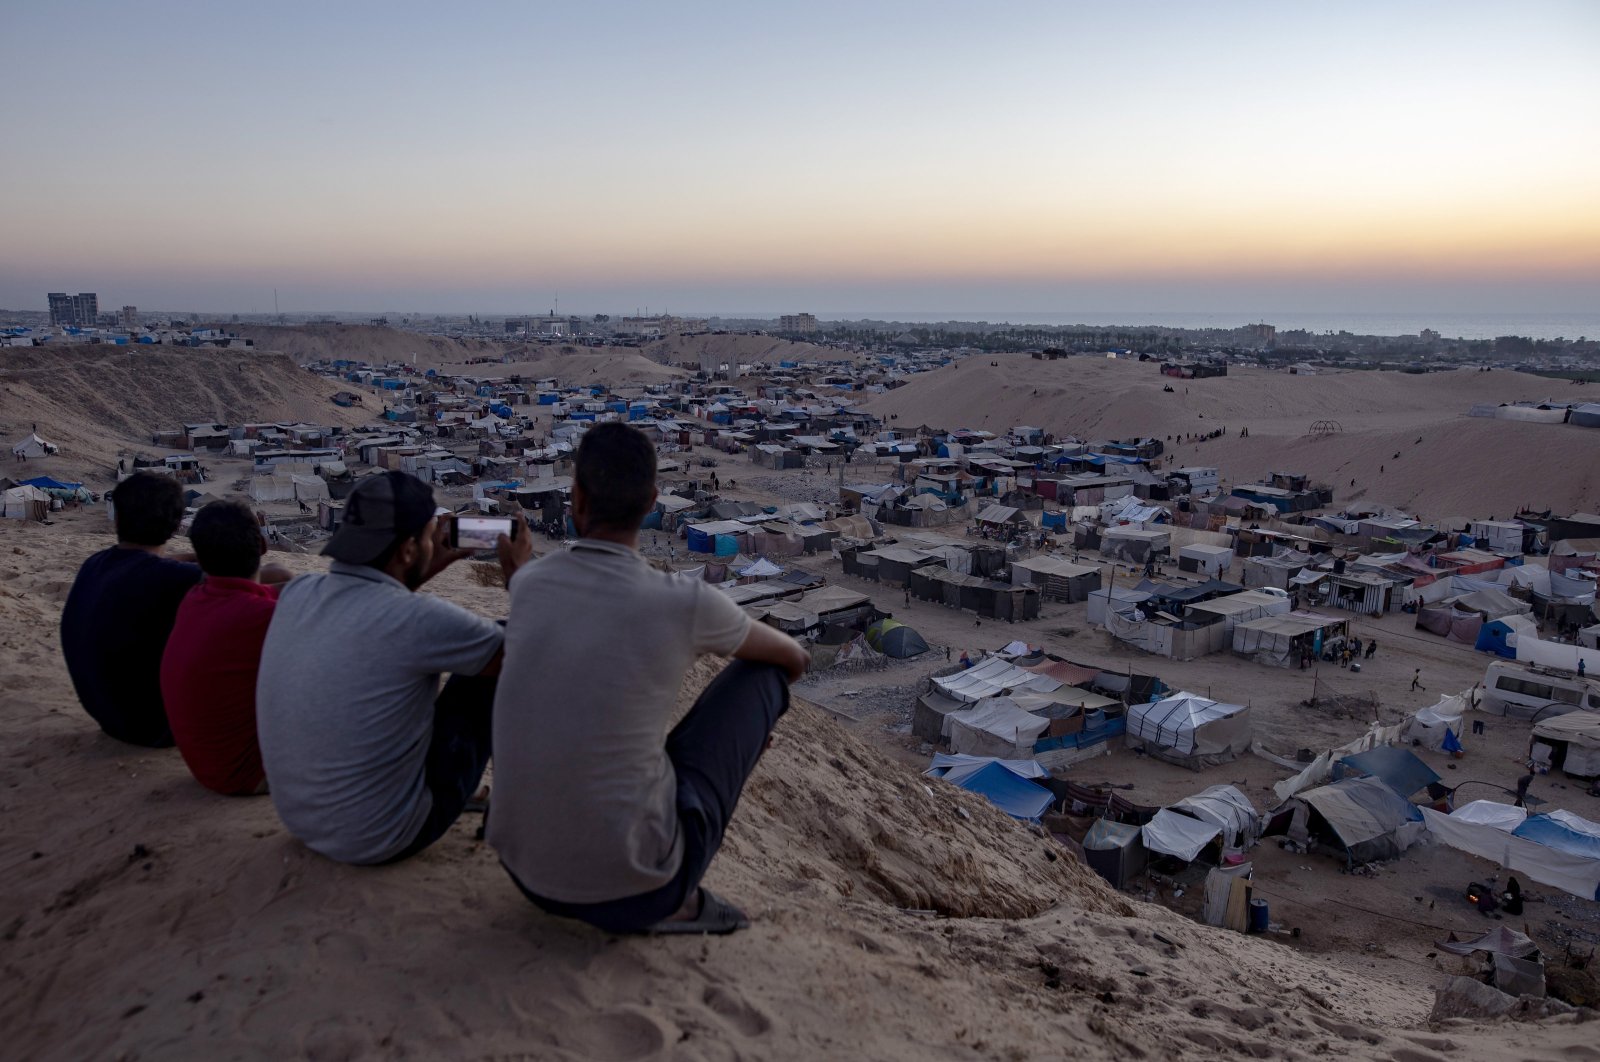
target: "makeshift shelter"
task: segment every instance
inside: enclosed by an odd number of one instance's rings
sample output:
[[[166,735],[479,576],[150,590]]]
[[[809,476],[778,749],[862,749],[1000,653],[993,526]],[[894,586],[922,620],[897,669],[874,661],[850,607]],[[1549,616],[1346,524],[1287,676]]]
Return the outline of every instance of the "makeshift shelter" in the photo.
[[[1151,594],[1126,587],[1113,586],[1092,591],[1087,595],[1087,610],[1086,619],[1091,626],[1100,627],[1104,626],[1108,614],[1142,604],[1150,599]]]
[[[1045,599],[1074,603],[1086,600],[1091,593],[1101,588],[1101,573],[1098,567],[1073,563],[1053,556],[1044,555],[1011,562],[1011,580],[1014,585],[1036,585]]]
[[[36,521],[45,521],[50,510],[51,498],[44,490],[30,485],[22,485],[5,490],[3,496],[3,514],[5,518]]]
[[[1221,828],[1224,845],[1230,848],[1246,848],[1255,842],[1259,829],[1260,817],[1247,796],[1233,785],[1220,784],[1211,786],[1199,793],[1184,798],[1169,806],[1171,810],[1183,813]]]
[[[1522,637],[1539,638],[1536,623],[1528,615],[1508,615],[1485,622],[1479,629],[1475,644],[1476,650],[1493,653],[1506,659],[1516,659],[1516,643]]]
[[[1121,823],[1101,817],[1092,824],[1082,843],[1086,863],[1114,888],[1122,888],[1129,881],[1144,871],[1148,861],[1148,852],[1143,843],[1141,827]]]
[[[1128,711],[1127,740],[1129,747],[1141,747],[1152,756],[1197,770],[1203,767],[1231,761],[1237,754],[1248,750],[1252,729],[1248,707],[1220,702],[1182,691],[1159,701],[1131,706]]]
[[[1012,759],[1031,758],[1033,747],[1049,726],[1049,720],[1024,710],[1011,698],[995,697],[980,702],[968,710],[951,713],[944,718],[945,734],[953,752]]]
[[[1379,780],[1390,787],[1398,796],[1408,799],[1426,786],[1439,780],[1439,775],[1407,749],[1390,746],[1379,746],[1363,752],[1343,757],[1339,762],[1343,767],[1352,769]]]
[[[34,432],[12,446],[11,451],[15,458],[34,459],[56,454],[60,451],[56,445],[48,442]]]
[[[1419,809],[1430,832],[1440,842],[1488,860],[1539,883],[1555,887],[1586,900],[1600,899],[1600,858],[1582,851],[1583,841],[1577,840],[1578,852],[1547,844],[1546,840],[1573,841],[1573,834],[1583,834],[1554,816],[1537,816],[1553,822],[1525,831],[1529,819],[1520,817],[1521,810],[1478,800],[1449,815],[1426,807]],[[1487,806],[1491,814],[1469,814]]]
[[[1145,847],[1152,852],[1173,857],[1187,863],[1193,862],[1222,834],[1222,827],[1163,807],[1141,830],[1141,838]]]
[[[1228,547],[1195,543],[1178,547],[1178,566],[1181,571],[1204,574],[1213,577],[1219,577],[1231,568],[1234,558],[1234,551]]]
[[[883,618],[866,628],[865,635],[869,645],[874,649],[892,658],[903,659],[916,656],[929,650],[929,645],[916,630],[892,618]]]
[[[1438,750],[1445,744],[1447,735],[1459,736],[1462,732],[1462,721],[1467,699],[1464,695],[1445,695],[1434,705],[1420,709],[1406,724],[1402,734],[1404,740],[1416,742],[1426,748]]]
[[[1018,819],[1037,821],[1055,799],[1052,792],[1031,780],[1048,775],[1037,763],[988,757],[937,755],[926,775],[938,777],[983,796],[1001,810]]]
[[[1283,615],[1271,616],[1238,624],[1234,630],[1233,652],[1252,657],[1259,663],[1288,668],[1300,656],[1302,651],[1319,649],[1325,639],[1343,635],[1348,626],[1345,620],[1308,612],[1293,612]]]
[[[1417,841],[1424,829],[1420,810],[1375,776],[1346,779],[1301,792],[1272,816],[1276,824],[1288,813],[1284,829],[1292,840],[1305,845],[1313,840],[1342,849],[1351,864],[1397,857]]]
[[[1107,527],[1101,537],[1101,552],[1103,556],[1136,565],[1142,565],[1148,560],[1163,554],[1170,554],[1171,534],[1169,530],[1144,529],[1128,526]]]
[[[1532,726],[1532,741],[1535,746],[1541,743],[1550,747],[1550,765],[1565,771],[1569,776],[1591,778],[1600,775],[1600,713],[1584,712],[1572,712],[1567,714],[1542,718]]]

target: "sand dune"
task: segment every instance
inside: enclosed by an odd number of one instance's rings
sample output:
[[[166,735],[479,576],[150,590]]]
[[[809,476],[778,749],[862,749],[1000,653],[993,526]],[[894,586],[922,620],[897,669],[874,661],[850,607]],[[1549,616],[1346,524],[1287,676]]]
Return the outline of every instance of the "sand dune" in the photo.
[[[138,448],[157,453],[148,443],[151,432],[179,427],[185,421],[211,420],[232,425],[248,422],[282,420],[353,426],[371,420],[372,413],[337,407],[328,398],[341,387],[337,382],[313,375],[282,355],[176,348],[84,346],[35,349],[7,356],[0,368],[0,442],[20,438],[36,423],[40,434],[63,449],[61,455],[36,464],[43,471],[58,475],[110,474],[119,450]]]
[[[0,584],[0,639],[9,663],[0,682],[0,752],[8,785],[0,789],[0,862],[8,880],[0,1022],[17,1057],[530,1057],[571,1059],[896,1058],[1285,1058],[1526,1059],[1586,1057],[1592,1029],[1561,1018],[1535,1026],[1423,1029],[1429,990],[1191,923],[1162,909],[1128,901],[980,799],[915,775],[800,703],[750,786],[710,881],[757,916],[752,930],[723,941],[617,939],[540,915],[517,895],[467,823],[417,860],[389,869],[349,869],[316,857],[286,837],[266,800],[216,798],[190,781],[175,753],[126,749],[101,736],[76,706],[54,640],[60,606],[77,560],[105,542],[68,524],[8,531]],[[458,569],[442,578],[440,592],[488,612],[503,603],[499,591],[471,587]],[[313,558],[287,557],[292,567],[314,569]],[[711,670],[699,666],[686,696]]]
[[[324,358],[347,358],[380,364],[392,361],[409,363],[414,353],[424,368],[429,362],[456,361],[471,357],[498,356],[512,345],[494,340],[464,339],[428,335],[381,326],[336,324],[313,324],[297,326],[282,326],[239,324],[218,324],[214,326],[253,340],[260,349],[285,353],[303,363]]]
[[[859,356],[814,344],[768,336],[703,334],[683,337],[675,336],[647,344],[643,350],[650,358],[675,364],[698,363],[701,352],[706,352],[725,362],[737,360],[741,363],[775,365],[784,360],[803,362],[839,360],[858,360]]]
[[[1561,425],[1526,424],[1466,417],[1472,404],[1580,396],[1580,388],[1518,373],[1463,371],[1422,375],[1368,372],[1305,376],[1254,369],[1231,369],[1228,377],[1184,382],[1162,377],[1151,363],[1082,358],[1048,362],[1020,356],[976,357],[925,375],[863,404],[880,415],[897,415],[896,426],[966,427],[1003,433],[1014,425],[1032,424],[1060,436],[1099,438],[1152,435],[1164,438],[1228,427],[1226,438],[1176,447],[1171,463],[1218,465],[1230,483],[1247,482],[1276,469],[1304,472],[1337,488],[1336,504],[1394,505],[1433,516],[1506,514],[1522,503],[1567,512],[1600,505],[1600,431]],[[1329,438],[1309,434],[1316,421],[1335,420],[1343,431]],[[1249,427],[1249,438],[1236,437],[1242,427]]]

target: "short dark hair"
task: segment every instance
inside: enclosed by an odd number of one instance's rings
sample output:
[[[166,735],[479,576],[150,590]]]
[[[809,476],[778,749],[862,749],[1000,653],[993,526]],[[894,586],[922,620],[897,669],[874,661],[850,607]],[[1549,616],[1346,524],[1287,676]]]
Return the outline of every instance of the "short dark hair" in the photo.
[[[135,473],[117,484],[109,494],[114,504],[116,533],[119,541],[144,546],[162,546],[177,532],[185,511],[184,491],[175,477],[140,471]]]
[[[651,507],[656,485],[656,455],[653,445],[642,432],[621,422],[606,422],[585,432],[577,451],[575,465],[575,483],[585,494],[591,525],[612,530],[633,531],[639,528]]]
[[[262,535],[255,516],[248,506],[238,501],[213,501],[202,507],[193,519],[189,536],[201,568],[206,574],[220,577],[253,578],[260,567]]]

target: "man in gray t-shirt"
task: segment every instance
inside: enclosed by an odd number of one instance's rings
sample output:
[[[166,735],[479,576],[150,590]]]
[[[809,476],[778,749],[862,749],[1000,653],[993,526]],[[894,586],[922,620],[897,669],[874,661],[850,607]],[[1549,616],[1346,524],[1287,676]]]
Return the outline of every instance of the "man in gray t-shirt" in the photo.
[[[502,645],[502,627],[432,595],[414,591],[468,551],[450,549],[447,524],[436,518],[431,488],[405,473],[391,472],[365,478],[348,499],[344,521],[323,552],[332,558],[328,573],[299,577],[282,589],[263,648],[257,687],[257,727],[268,784],[279,816],[294,836],[327,857],[356,865],[392,862],[414,854],[440,838],[460,814],[480,781],[491,749],[490,716]],[[531,539],[524,525],[511,541],[501,538],[501,560],[508,576],[531,554]],[[453,675],[441,693],[440,673]]]
[[[729,932],[748,924],[744,914],[699,885],[775,723],[788,707],[787,682],[804,672],[810,657],[796,641],[764,624],[753,624],[731,599],[702,581],[672,576],[652,568],[636,551],[639,525],[655,503],[655,453],[643,434],[621,423],[606,423],[588,431],[578,449],[572,495],[573,517],[582,537],[573,547],[530,564],[512,579],[504,665],[494,707],[495,799],[487,835],[516,883],[540,908],[615,932]],[[689,667],[701,652],[736,657],[669,734],[676,696]]]

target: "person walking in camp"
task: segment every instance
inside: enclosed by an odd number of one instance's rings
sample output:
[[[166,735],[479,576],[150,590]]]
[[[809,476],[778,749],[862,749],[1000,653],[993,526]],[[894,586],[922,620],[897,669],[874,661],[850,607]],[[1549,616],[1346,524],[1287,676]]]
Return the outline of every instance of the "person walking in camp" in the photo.
[[[291,834],[315,851],[340,862],[362,865],[393,863],[415,854],[441,838],[464,810],[481,778],[490,753],[490,716],[504,637],[500,625],[420,590],[427,582],[473,551],[449,547],[449,526],[437,517],[432,489],[408,473],[391,471],[364,478],[346,501],[344,520],[322,551],[330,560],[328,572],[299,577],[281,592],[262,650],[256,710],[263,765],[275,808]],[[531,532],[519,513],[512,537],[499,536],[500,570],[508,580],[532,555]],[[440,690],[439,677],[448,671],[452,678]]]
[[[1364,655],[1364,659],[1371,659],[1376,651],[1377,644],[1375,639],[1370,639],[1367,644]]]
[[[1426,687],[1421,685],[1420,680],[1420,668],[1415,670],[1413,679],[1411,685],[1411,691],[1415,691],[1419,690],[1426,691]]]
[[[744,786],[789,704],[788,684],[804,674],[811,657],[797,642],[768,625],[753,622],[728,596],[701,580],[675,578],[652,568],[637,552],[639,526],[656,501],[656,458],[647,437],[628,425],[612,421],[588,430],[576,451],[572,500],[579,541],[524,568],[511,579],[504,674],[495,699],[494,730],[496,793],[486,835],[520,892],[547,913],[583,921],[611,933],[728,933],[749,925],[745,913],[699,884],[719,848]],[[669,733],[677,692],[697,655],[733,656]],[[626,644],[618,642],[619,624],[626,624]]]

